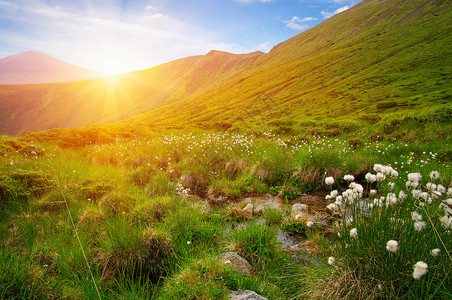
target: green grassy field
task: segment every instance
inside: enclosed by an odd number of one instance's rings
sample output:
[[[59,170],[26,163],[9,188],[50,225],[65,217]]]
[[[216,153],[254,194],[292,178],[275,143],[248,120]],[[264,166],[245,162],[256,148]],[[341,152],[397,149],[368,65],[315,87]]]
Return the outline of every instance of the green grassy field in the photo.
[[[2,137],[0,141],[1,244],[0,255],[0,287],[2,299],[45,298],[95,299],[127,299],[227,299],[228,290],[250,289],[270,299],[401,298],[450,299],[451,225],[444,210],[450,205],[452,173],[449,144],[439,139],[428,144],[401,140],[379,141],[339,138],[283,136],[270,132],[240,134],[228,132],[200,131],[142,131],[133,135],[111,129],[102,136],[85,134],[86,140],[77,146],[65,140],[64,130],[58,135],[51,131],[20,138]],[[278,196],[281,208],[267,208],[250,216],[242,210],[253,198],[265,194]],[[235,251],[248,260],[252,267],[250,275],[244,275],[216,258],[220,253]],[[309,215],[291,216],[290,205],[304,200],[303,194],[321,195],[324,200],[316,205],[310,204]],[[296,249],[282,247],[278,239],[280,232],[296,234],[303,241]],[[417,279],[413,277],[413,267],[418,260],[428,264],[428,272]],[[422,173],[419,185],[407,187],[408,173]],[[368,182],[365,174],[385,174],[386,180]],[[398,251],[391,252],[385,249],[388,240],[398,241]],[[374,169],[375,164],[390,165],[398,174],[382,169]],[[414,225],[413,210],[422,216],[421,224]],[[83,134],[83,130],[71,130],[67,137]],[[350,185],[344,175],[353,175],[355,183]],[[334,177],[334,185],[326,185],[325,178]],[[439,177],[430,179],[431,171],[439,171]],[[432,249],[440,249],[437,257],[430,254]],[[349,233],[354,227],[357,231],[356,239]],[[402,190],[408,196],[403,200],[399,197]],[[334,257],[334,264],[328,265],[329,257]]]

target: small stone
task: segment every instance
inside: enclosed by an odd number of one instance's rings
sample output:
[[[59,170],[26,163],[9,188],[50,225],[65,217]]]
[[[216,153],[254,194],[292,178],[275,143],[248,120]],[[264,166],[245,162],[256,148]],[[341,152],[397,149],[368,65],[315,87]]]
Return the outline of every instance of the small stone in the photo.
[[[245,209],[244,207],[243,210],[244,214],[249,218],[253,216],[253,204],[249,203],[251,204],[246,205]]]
[[[267,298],[263,297],[256,293],[252,291],[246,290],[238,290],[236,291],[230,291],[229,294],[229,299],[232,300],[268,300]]]
[[[235,252],[226,252],[228,253],[224,253],[220,254],[220,258],[224,263],[232,265],[236,270],[236,271],[245,274],[243,275],[248,275],[251,273],[252,267],[247,260]]]
[[[291,215],[293,216],[298,215],[302,215],[308,212],[308,206],[305,204],[297,203],[292,206]]]

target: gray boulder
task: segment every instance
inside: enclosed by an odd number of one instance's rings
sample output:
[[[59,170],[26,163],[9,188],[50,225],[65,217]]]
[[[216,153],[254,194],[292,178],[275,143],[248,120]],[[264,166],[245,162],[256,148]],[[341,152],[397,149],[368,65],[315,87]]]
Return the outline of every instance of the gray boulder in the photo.
[[[252,291],[246,290],[239,290],[235,291],[230,291],[229,294],[229,299],[232,300],[268,300],[267,298],[263,297]]]

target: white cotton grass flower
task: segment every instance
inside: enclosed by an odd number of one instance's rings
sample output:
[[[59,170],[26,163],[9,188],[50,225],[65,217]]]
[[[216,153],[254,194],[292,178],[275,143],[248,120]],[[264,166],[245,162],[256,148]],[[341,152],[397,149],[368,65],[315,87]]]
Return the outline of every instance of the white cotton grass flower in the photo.
[[[422,191],[418,189],[414,189],[413,191],[412,189],[412,194],[414,198],[419,199],[421,196]]]
[[[383,168],[383,165],[379,164],[374,164],[374,168],[373,168],[375,172],[381,172]]]
[[[369,193],[371,197],[372,196],[374,196],[378,193],[377,192],[375,189],[371,189]]]
[[[426,222],[422,221],[416,221],[414,224],[414,226],[415,230],[419,232],[425,228],[426,224]]]
[[[400,191],[399,194],[398,199],[399,197],[399,201],[402,201],[406,199],[407,195],[404,191]]]
[[[306,224],[308,228],[309,226],[309,228],[314,226],[314,222],[313,221],[308,221]]]
[[[408,180],[411,182],[415,183],[419,183],[420,179],[421,181],[422,175],[419,173],[409,173],[408,176]]]
[[[440,178],[440,173],[437,171],[432,171],[431,170],[430,175],[431,180],[434,180]]]
[[[446,229],[452,228],[452,218],[447,216],[446,214],[445,216],[444,216],[440,218],[440,222],[441,222],[443,227]]]
[[[435,257],[436,257],[440,254],[441,250],[438,248],[434,249],[433,248],[430,252],[431,255]]]
[[[344,180],[348,181],[349,182],[355,181],[353,180],[355,179],[353,175],[345,175],[344,178]]]
[[[442,184],[438,184],[437,187],[437,189],[436,190],[441,193],[446,193],[446,189]]]
[[[333,265],[335,261],[335,258],[331,256],[331,257],[328,258],[328,263],[329,265]]]
[[[295,220],[297,220],[301,218],[301,214],[297,214],[296,216],[295,214]]]
[[[371,173],[367,173],[365,176],[366,181],[370,182],[371,183],[376,181],[377,180],[376,175],[375,175]]]
[[[420,183],[416,182],[407,181],[406,183],[406,187],[408,188],[412,187],[413,188],[417,188],[419,184]]]
[[[330,196],[333,198],[337,197],[338,195],[338,191],[336,190],[334,190],[330,192]]]
[[[395,194],[393,193],[388,193],[386,197],[386,206],[391,205],[393,205],[397,203],[397,198]]]
[[[376,175],[376,180],[379,181],[384,181],[386,178],[385,174],[380,172],[379,171]]]
[[[437,189],[437,185],[431,182],[428,182],[426,185],[427,190],[431,192],[436,190]]]
[[[399,246],[397,241],[395,240],[390,240],[387,242],[386,249],[390,252],[396,253],[398,250]]]
[[[427,263],[423,262],[424,261],[419,261],[414,265],[414,269],[413,276],[415,279],[419,279],[423,276],[428,272],[428,267]]]
[[[421,214],[420,215],[417,211],[413,211],[411,214],[412,218],[412,220],[416,222],[417,221],[422,221],[422,217],[423,218]]]
[[[452,197],[452,187],[450,187],[447,191],[447,195],[450,197]]]
[[[189,245],[193,242],[190,241],[185,242],[188,244],[186,245]]]
[[[330,176],[328,177],[326,177],[325,180],[325,184],[329,185],[330,186],[334,184],[334,178]]]
[[[388,188],[389,190],[393,190],[395,187],[395,183],[393,182],[389,182],[388,184]]]
[[[354,228],[350,230],[350,235],[351,237],[356,239],[358,235],[358,233],[357,228]]]

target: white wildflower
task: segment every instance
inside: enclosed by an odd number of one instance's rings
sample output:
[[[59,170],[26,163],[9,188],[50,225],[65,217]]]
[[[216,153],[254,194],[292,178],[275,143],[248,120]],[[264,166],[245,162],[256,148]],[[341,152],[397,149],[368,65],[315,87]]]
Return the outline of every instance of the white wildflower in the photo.
[[[331,257],[328,258],[328,264],[333,265],[335,261],[335,258],[331,256]]]
[[[399,175],[399,173],[395,170],[394,169],[391,171],[391,175],[393,178],[397,178]]]
[[[191,244],[191,241],[188,241],[186,242],[188,246],[189,245]]]
[[[429,182],[426,184],[427,190],[431,192],[436,190],[437,189],[437,185],[431,182]]]
[[[384,174],[380,172],[379,171],[376,175],[376,180],[379,181],[384,181],[386,178],[385,174]]]
[[[334,178],[330,176],[331,177],[326,177],[325,180],[325,184],[330,185],[334,184]]]
[[[346,175],[344,176],[344,180],[345,180],[349,182],[354,181],[354,179],[355,179],[353,175]]]
[[[416,221],[414,224],[414,226],[415,230],[419,232],[420,231],[424,229],[426,225],[427,224],[423,221]]]
[[[407,195],[404,191],[400,191],[399,193],[399,197],[398,195],[400,201],[404,201],[402,200],[406,199]]]
[[[438,248],[432,250],[431,249],[430,254],[435,257],[439,255],[441,250]]]
[[[297,220],[301,218],[301,214],[297,214],[296,216],[295,214],[295,220]]]
[[[327,209],[331,211],[335,211],[337,208],[337,207],[335,203],[331,203],[325,207],[327,208]]]
[[[419,279],[423,276],[428,272],[428,266],[425,262],[421,261],[419,261],[415,264],[414,269],[413,276],[415,279]]]
[[[396,204],[397,202],[397,198],[395,194],[393,193],[388,193],[386,199],[386,203],[392,205]]]
[[[393,182],[389,182],[388,184],[388,188],[389,190],[393,190],[395,186],[395,183]]]
[[[409,173],[408,176],[408,180],[411,182],[419,183],[420,179],[421,181],[422,175],[419,173]]]
[[[420,215],[417,211],[413,211],[411,214],[412,216],[412,220],[416,222],[417,221],[422,221],[422,217],[423,218],[421,214]]]
[[[447,195],[450,197],[452,197],[452,187],[450,187],[447,192]]]
[[[358,235],[358,233],[357,228],[354,228],[350,230],[350,235],[351,237],[356,239]]]
[[[452,218],[447,216],[448,215],[446,215],[441,218],[440,217],[440,222],[441,222],[443,227],[447,229],[450,228],[452,228]]]
[[[398,242],[395,240],[390,240],[387,242],[386,249],[389,251],[395,253],[398,251]]]
[[[375,189],[371,189],[369,193],[371,197],[372,196],[374,196],[378,193],[377,192]]]
[[[376,175],[369,173],[368,172],[365,176],[365,179],[369,182],[371,183],[376,181],[377,179],[376,180]]]
[[[414,189],[413,191],[412,189],[412,194],[414,198],[419,199],[422,192],[422,191],[418,189]]]
[[[441,184],[438,184],[437,187],[437,191],[442,192],[440,193],[444,193],[446,192],[446,188]]]
[[[440,177],[440,173],[437,171],[432,171],[430,174],[431,181],[432,180],[434,180],[439,178]]]
[[[384,165],[378,164],[374,164],[374,171],[376,172],[380,172],[382,170],[383,166]]]
[[[308,228],[309,226],[309,228],[313,226],[314,226],[314,222],[313,221],[308,221],[306,224]]]
[[[333,198],[337,197],[338,193],[338,191],[337,190],[333,190],[333,192],[332,190],[330,194],[331,196]]]

